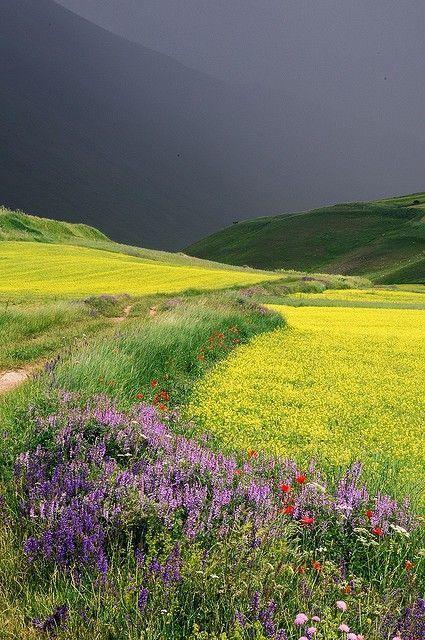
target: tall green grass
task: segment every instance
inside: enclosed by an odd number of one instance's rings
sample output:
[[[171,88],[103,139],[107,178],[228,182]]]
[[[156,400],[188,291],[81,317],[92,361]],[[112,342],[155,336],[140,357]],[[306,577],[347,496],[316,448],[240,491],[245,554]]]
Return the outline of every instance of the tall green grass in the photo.
[[[0,370],[20,366],[49,356],[71,342],[78,336],[85,334],[90,335],[105,327],[105,321],[101,315],[82,302],[54,302],[52,303],[41,303],[30,305],[0,305]]]
[[[207,348],[204,359],[199,359],[200,351],[208,342],[211,335],[215,332],[227,334],[230,329],[238,331],[233,334],[236,341],[245,342],[258,333],[271,330],[284,323],[277,314],[267,312],[255,304],[240,298],[235,294],[230,293],[226,295],[216,295],[164,302],[156,310],[157,315],[147,320],[135,319],[117,331],[111,338],[95,340],[74,354],[55,370],[56,384],[70,391],[77,391],[88,397],[97,393],[105,393],[118,399],[121,405],[128,405],[134,402],[138,393],[149,393],[151,380],[156,380],[171,391],[173,404],[180,404],[186,400],[194,380],[203,374],[206,367],[226,355],[232,345],[228,343],[221,347]]]

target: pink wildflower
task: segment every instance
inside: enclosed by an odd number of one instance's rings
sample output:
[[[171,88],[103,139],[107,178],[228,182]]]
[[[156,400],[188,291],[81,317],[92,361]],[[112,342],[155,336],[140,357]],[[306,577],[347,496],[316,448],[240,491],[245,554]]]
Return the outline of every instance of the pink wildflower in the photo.
[[[347,610],[347,605],[345,602],[345,601],[340,600],[336,602],[336,604],[337,608],[344,612]]]
[[[344,624],[342,624],[338,627],[340,631],[345,633],[349,633],[350,629],[348,625]]]
[[[314,635],[317,631],[317,628],[313,626],[307,629],[307,632],[309,635],[310,636]]]
[[[294,624],[298,626],[300,626],[306,623],[308,619],[307,615],[303,613],[298,613],[294,621]]]

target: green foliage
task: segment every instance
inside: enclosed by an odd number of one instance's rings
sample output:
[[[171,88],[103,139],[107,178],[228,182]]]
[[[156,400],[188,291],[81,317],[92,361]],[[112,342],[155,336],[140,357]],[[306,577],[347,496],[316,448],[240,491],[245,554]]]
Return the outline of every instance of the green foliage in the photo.
[[[105,317],[113,317],[111,318],[122,317],[126,312],[127,309],[129,313],[131,305],[130,306],[131,297],[125,294],[119,295],[109,295],[106,294],[98,296],[92,296],[86,299],[85,303],[97,313]]]
[[[278,269],[296,269],[366,275],[379,282],[392,283],[396,282],[413,283],[425,282],[425,262],[423,256],[425,244],[425,226],[424,222],[425,198],[424,193],[400,198],[373,202],[342,204],[294,214],[258,218],[238,224],[218,232],[191,245],[187,250],[188,254],[238,265],[249,265],[257,268]]]
[[[156,315],[150,319],[130,321],[110,337],[92,341],[58,366],[55,373],[59,386],[88,396],[98,393],[104,393],[117,398],[124,406],[135,402],[137,394],[143,393],[145,401],[149,399],[151,381],[155,379],[161,387],[172,393],[172,404],[180,404],[187,398],[194,380],[202,375],[207,367],[224,356],[237,344],[248,341],[253,335],[281,326],[283,321],[278,314],[267,312],[254,303],[230,293],[226,295],[207,296],[183,300],[176,299],[166,300],[155,309]],[[221,346],[217,342],[211,346],[210,337],[215,333],[223,333],[228,339]]]
[[[76,337],[95,333],[105,326],[105,321],[92,312],[88,306],[80,302],[58,302],[44,303],[41,302],[27,305],[0,304],[0,370],[18,367],[49,356],[65,346],[70,344]]]

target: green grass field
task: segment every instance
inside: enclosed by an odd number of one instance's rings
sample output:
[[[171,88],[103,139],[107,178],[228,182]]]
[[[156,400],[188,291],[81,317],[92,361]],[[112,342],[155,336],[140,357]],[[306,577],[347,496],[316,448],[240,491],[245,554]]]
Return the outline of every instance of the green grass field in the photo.
[[[97,333],[107,325],[105,318],[100,314],[94,314],[92,308],[85,303],[72,302],[56,302],[44,304],[18,305],[9,306],[0,304],[0,371],[17,367],[48,357],[69,344],[77,337],[84,335],[88,336]]]
[[[293,214],[259,218],[239,223],[196,242],[186,249],[188,253],[195,256],[228,263],[270,269],[297,269],[312,271],[365,275],[377,282],[386,283],[425,283],[425,194],[414,194],[398,198],[372,202],[342,204]]]

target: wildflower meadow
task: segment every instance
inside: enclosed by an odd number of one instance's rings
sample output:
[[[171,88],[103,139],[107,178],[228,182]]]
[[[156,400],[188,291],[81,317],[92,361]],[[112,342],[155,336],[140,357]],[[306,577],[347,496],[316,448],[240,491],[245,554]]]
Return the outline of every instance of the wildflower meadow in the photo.
[[[134,300],[132,315],[115,328],[81,341],[45,365],[43,372],[0,401],[3,447],[0,453],[0,637],[103,640],[423,640],[425,626],[423,517],[422,513],[420,431],[421,339],[420,310],[265,306],[239,291],[159,299],[153,307]]]
[[[407,490],[423,504],[425,453],[423,437],[425,386],[423,372],[425,336],[422,310],[314,307],[289,307],[274,307],[285,316],[288,326],[258,337],[236,351],[198,383],[187,413],[213,431],[226,446],[246,448],[250,446],[276,454],[298,456],[302,461],[314,457],[332,465],[347,464],[356,459],[367,461],[369,473],[394,491],[400,489],[400,496]]]

